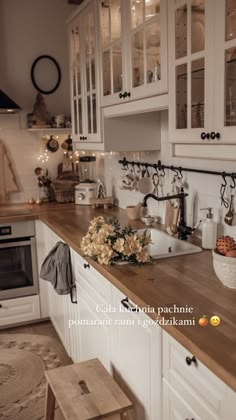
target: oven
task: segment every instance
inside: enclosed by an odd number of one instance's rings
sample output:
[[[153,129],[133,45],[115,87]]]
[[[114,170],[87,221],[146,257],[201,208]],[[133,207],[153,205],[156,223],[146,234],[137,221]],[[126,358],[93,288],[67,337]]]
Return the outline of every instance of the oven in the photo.
[[[38,280],[37,263],[36,246],[34,221],[24,221],[7,224],[0,224],[0,300],[38,294]]]

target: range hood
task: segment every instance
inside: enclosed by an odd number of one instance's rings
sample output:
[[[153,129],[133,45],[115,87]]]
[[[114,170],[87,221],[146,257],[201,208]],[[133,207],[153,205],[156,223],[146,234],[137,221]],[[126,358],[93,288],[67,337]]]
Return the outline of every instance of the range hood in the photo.
[[[16,103],[12,100],[0,89],[0,114],[6,114],[15,113],[21,109]]]

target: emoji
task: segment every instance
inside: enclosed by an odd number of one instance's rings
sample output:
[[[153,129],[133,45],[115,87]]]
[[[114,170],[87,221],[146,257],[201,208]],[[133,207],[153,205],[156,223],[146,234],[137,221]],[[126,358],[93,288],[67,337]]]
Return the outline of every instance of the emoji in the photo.
[[[219,326],[221,322],[221,320],[219,316],[215,315],[214,315],[210,318],[210,322],[212,326]]]
[[[207,326],[208,322],[208,320],[206,316],[207,315],[202,315],[200,319],[199,320],[199,325],[203,327]]]

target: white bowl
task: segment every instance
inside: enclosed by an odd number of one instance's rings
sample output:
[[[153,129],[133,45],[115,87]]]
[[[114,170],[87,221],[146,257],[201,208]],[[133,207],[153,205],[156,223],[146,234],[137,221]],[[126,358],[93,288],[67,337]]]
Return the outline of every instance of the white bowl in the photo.
[[[226,286],[230,288],[236,288],[236,258],[228,257],[219,254],[214,250],[212,251],[213,259],[213,265],[215,272],[216,275],[222,283]]]
[[[150,216],[144,216],[143,218],[142,216],[142,221],[144,222],[146,226],[151,226],[154,222],[155,221],[154,217]]]

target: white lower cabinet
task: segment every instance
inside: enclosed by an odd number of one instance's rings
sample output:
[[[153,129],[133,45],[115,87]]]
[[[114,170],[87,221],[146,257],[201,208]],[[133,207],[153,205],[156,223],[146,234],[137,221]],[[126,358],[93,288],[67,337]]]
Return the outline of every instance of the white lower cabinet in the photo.
[[[114,321],[118,321],[113,330],[113,352],[112,365],[113,375],[121,387],[134,404],[134,415],[131,419],[140,420],[158,420],[162,418],[161,408],[162,404],[161,397],[161,328],[156,325],[148,325],[152,320],[145,314],[140,312],[132,311],[132,303],[125,301],[125,305],[131,308],[126,310],[121,301],[126,298],[120,291],[113,287],[112,291],[113,295],[112,300],[112,306],[117,309],[114,315]]]
[[[235,420],[236,412],[236,394],[228,387],[215,375],[172,337],[164,331],[163,334],[163,382],[164,386],[163,399],[163,420],[187,419],[196,420]]]
[[[32,296],[27,296],[25,297],[0,301],[0,327],[11,325],[34,320],[40,319],[40,310],[39,295],[34,295]]]
[[[89,359],[98,357],[133,403],[134,411],[128,413],[127,419],[132,420],[236,420],[236,393],[232,390],[199,361],[192,359],[193,355],[157,325],[153,324],[151,318],[141,311],[131,302],[115,287],[75,252],[71,250],[73,273],[76,281],[77,297],[77,304],[72,304],[68,295],[64,296],[57,295],[50,284],[47,284],[50,317],[68,353],[74,362],[78,362]],[[46,251],[48,252],[60,238],[45,225]]]

